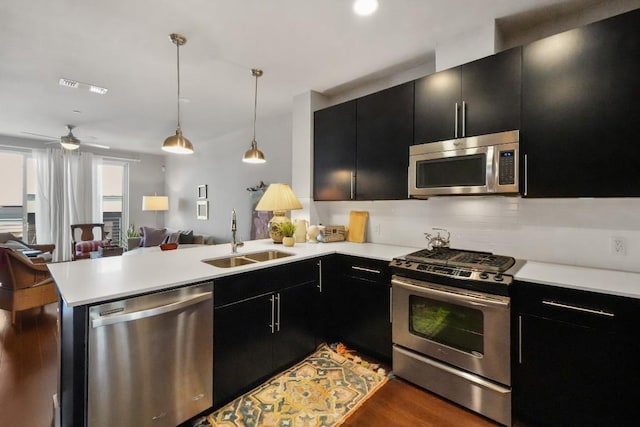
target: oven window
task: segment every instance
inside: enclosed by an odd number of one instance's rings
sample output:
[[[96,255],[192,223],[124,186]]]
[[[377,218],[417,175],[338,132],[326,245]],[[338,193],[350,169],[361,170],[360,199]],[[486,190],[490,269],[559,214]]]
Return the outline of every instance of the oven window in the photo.
[[[454,187],[459,186],[486,186],[486,154],[474,154],[476,155],[460,156],[429,160],[416,161],[416,188],[422,188]]]
[[[483,312],[477,309],[465,307],[415,295],[410,295],[409,300],[410,307],[409,314],[409,328],[411,333],[468,353],[483,354],[483,342],[484,320]]]

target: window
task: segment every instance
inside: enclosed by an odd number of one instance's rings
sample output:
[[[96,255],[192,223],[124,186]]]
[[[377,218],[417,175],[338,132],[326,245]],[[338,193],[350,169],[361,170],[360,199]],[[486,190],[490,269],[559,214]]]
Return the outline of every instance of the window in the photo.
[[[103,220],[107,234],[107,238],[111,239],[114,244],[119,244],[125,236],[124,230],[126,229],[128,222],[127,190],[128,186],[128,163],[115,161],[105,160],[99,169],[101,184],[102,203],[101,207],[103,214]]]
[[[35,177],[35,166],[33,158],[27,153],[7,151],[0,151],[0,188],[0,232],[9,232],[29,243],[35,243],[35,188],[36,184]]]

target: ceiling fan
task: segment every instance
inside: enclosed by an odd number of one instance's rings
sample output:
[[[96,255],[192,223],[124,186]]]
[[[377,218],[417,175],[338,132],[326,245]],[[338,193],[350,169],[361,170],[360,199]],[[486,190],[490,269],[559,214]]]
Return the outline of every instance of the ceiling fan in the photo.
[[[35,136],[44,137],[53,140],[47,144],[55,143],[59,143],[63,149],[71,151],[79,148],[81,143],[83,145],[90,146],[103,149],[110,149],[110,147],[105,145],[92,143],[88,143],[80,140],[73,134],[73,130],[76,126],[71,124],[67,124],[66,126],[69,132],[65,135],[63,135],[58,138],[52,136],[28,132],[24,132],[22,133]]]

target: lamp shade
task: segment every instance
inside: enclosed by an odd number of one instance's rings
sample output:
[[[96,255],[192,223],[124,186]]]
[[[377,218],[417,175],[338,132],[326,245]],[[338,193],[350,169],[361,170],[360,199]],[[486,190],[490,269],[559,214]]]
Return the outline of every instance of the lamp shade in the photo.
[[[287,184],[278,183],[278,184],[270,184],[265,193],[258,203],[255,209],[257,211],[284,211],[289,210],[302,209],[302,205],[296,197],[289,185]]]
[[[169,202],[167,196],[143,196],[142,205],[142,211],[167,211],[169,208]]]
[[[178,127],[175,135],[170,136],[166,138],[163,144],[162,150],[172,153],[179,154],[191,154],[194,152],[192,143],[188,139],[183,136],[180,128]]]

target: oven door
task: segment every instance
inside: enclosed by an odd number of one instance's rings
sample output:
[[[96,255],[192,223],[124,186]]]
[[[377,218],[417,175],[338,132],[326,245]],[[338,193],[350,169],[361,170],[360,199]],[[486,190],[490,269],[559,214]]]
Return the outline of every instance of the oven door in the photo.
[[[398,345],[479,375],[505,385],[510,385],[510,299],[506,297],[459,289],[422,281],[394,276],[392,282],[392,326],[393,342]]]

